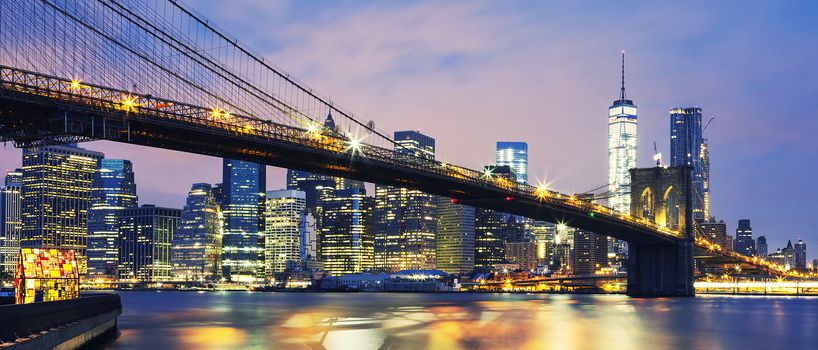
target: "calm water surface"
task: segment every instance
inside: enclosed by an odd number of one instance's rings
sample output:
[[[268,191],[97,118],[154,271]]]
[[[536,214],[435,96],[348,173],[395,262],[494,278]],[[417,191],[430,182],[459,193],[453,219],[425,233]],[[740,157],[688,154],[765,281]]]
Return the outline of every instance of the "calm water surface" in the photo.
[[[612,295],[473,294],[303,293],[190,292],[121,292],[125,312],[119,319],[120,337],[109,347],[115,349],[442,349],[448,350],[463,349],[818,349],[818,299],[806,297],[729,297],[701,296],[694,298],[657,299],[636,299]]]

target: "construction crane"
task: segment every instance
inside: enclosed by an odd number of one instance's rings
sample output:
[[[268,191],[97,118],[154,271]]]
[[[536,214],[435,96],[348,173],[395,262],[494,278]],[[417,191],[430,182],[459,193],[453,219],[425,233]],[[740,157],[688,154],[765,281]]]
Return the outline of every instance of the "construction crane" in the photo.
[[[715,118],[717,116],[712,116],[705,125],[702,130],[703,133]]]

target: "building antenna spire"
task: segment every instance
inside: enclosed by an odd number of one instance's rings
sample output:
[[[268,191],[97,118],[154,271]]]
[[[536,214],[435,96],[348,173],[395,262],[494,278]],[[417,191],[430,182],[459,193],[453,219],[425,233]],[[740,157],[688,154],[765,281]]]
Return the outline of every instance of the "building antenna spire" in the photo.
[[[623,102],[626,98],[625,89],[625,52],[623,49],[621,53],[622,60],[621,81],[620,101],[621,99]]]

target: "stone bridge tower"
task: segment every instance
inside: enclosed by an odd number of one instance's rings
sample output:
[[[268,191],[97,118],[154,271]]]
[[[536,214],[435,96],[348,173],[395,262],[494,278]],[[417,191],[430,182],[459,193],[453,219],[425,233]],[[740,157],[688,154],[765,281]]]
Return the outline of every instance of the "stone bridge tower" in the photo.
[[[627,294],[633,296],[690,296],[694,294],[693,283],[694,271],[693,252],[692,191],[691,181],[692,167],[654,167],[650,168],[631,169],[631,216],[644,217],[659,225],[682,233],[683,239],[671,243],[650,245],[629,243],[628,280]]]

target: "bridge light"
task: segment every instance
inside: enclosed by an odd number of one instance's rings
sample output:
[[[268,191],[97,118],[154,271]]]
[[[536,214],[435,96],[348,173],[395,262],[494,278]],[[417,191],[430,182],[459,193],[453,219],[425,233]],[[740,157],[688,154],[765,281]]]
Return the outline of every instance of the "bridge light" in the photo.
[[[321,135],[322,130],[320,125],[316,123],[312,123],[308,126],[307,133],[310,137],[311,138],[319,138]]]
[[[539,184],[535,191],[535,195],[540,198],[545,198],[543,197],[547,196],[548,192],[547,186],[544,184]]]
[[[493,169],[491,168],[485,168],[483,172],[483,177],[487,179],[491,179],[493,174]]]
[[[595,217],[595,213],[593,211],[589,211],[588,214],[588,215],[590,218],[594,218]]]
[[[451,198],[450,201],[452,203],[458,203],[458,200],[454,198]]]
[[[349,144],[346,149],[348,151],[352,151],[353,156],[356,152],[361,152],[362,146],[362,138],[358,138],[351,135],[349,135],[349,139],[348,142]]]
[[[512,198],[514,197],[509,196],[505,197],[506,202],[507,201],[510,201],[514,199]]]
[[[220,118],[222,113],[219,109],[215,108],[214,107],[211,111],[210,116],[211,118],[216,119]]]
[[[123,97],[123,98],[120,102],[120,104],[122,104],[124,110],[127,111],[132,111],[136,105],[136,101],[139,97],[133,97],[130,93],[127,97]]]
[[[72,79],[70,83],[70,89],[74,90],[78,90],[82,87],[81,82],[81,80],[76,79]]]

